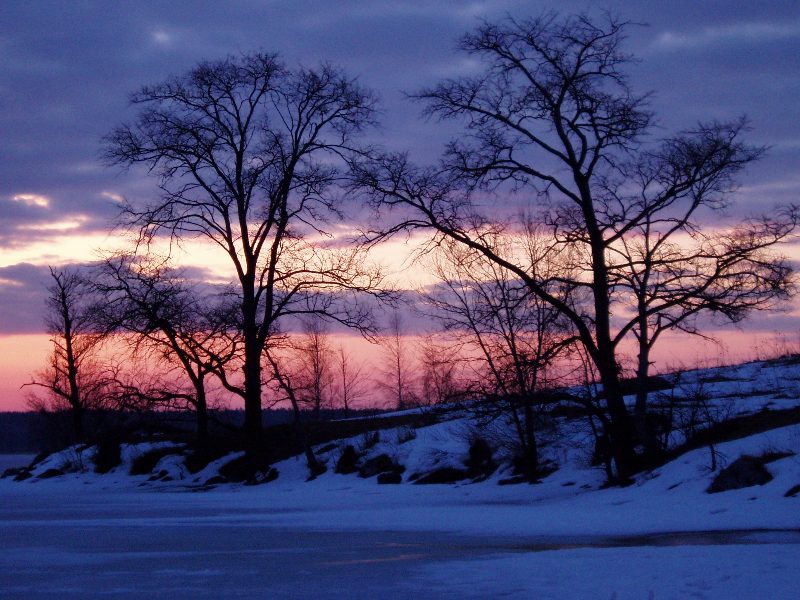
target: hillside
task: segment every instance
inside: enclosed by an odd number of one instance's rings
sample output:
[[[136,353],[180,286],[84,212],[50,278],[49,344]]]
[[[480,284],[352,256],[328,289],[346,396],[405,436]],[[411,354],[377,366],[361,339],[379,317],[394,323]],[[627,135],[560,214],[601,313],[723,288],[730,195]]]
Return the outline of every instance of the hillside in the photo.
[[[200,457],[184,444],[172,442],[122,444],[121,448],[74,447],[51,455],[15,477],[33,482],[53,478],[106,485],[144,485],[162,489],[201,488],[271,482],[267,489],[306,484],[317,489],[347,485],[450,483],[491,496],[499,485],[519,483],[512,466],[510,423],[503,417],[488,421],[476,406],[447,406],[393,413],[329,424],[317,437],[331,437],[334,431],[364,432],[314,446],[314,453],[324,472],[313,478],[302,454],[278,462],[254,474],[247,469],[241,452]],[[655,397],[674,399],[674,411],[683,411],[669,435],[671,462],[640,475],[632,489],[618,493],[636,496],[637,490],[670,491],[679,487],[708,488],[721,471],[743,456],[753,457],[754,469],[774,476],[757,491],[772,497],[794,495],[800,479],[798,451],[800,447],[800,363],[790,358],[680,373],[664,378],[671,384]],[[585,418],[551,416],[549,426],[538,434],[542,444],[542,473],[535,485],[526,485],[520,496],[533,501],[583,495],[605,488],[605,474],[599,466],[592,466],[592,434]]]

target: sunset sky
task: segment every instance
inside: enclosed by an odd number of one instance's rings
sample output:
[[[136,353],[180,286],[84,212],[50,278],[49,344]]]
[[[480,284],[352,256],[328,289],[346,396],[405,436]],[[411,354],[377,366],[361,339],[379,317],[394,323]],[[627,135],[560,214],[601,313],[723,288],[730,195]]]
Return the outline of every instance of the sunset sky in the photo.
[[[123,197],[143,201],[157,193],[154,178],[102,166],[98,160],[101,136],[132,116],[127,96],[139,87],[185,71],[203,59],[256,50],[279,52],[288,64],[315,65],[324,60],[338,65],[380,94],[382,128],[370,135],[393,150],[409,150],[417,163],[434,162],[454,128],[424,121],[419,107],[403,95],[470,69],[469,62],[455,51],[456,38],[484,20],[529,16],[554,7],[565,13],[596,9],[598,2],[557,2],[488,0],[483,2],[369,0],[351,1],[113,2],[88,0],[77,2],[0,2],[0,283],[0,410],[26,407],[19,388],[44,361],[48,347],[42,317],[48,266],[91,261],[98,249],[119,246],[118,234],[110,231]],[[752,123],[749,142],[770,147],[765,157],[745,173],[734,215],[743,215],[800,198],[800,13],[796,0],[762,2],[660,1],[606,2],[610,11],[647,26],[632,28],[627,49],[642,61],[630,69],[632,83],[638,91],[654,90],[652,104],[662,133],[666,135],[705,119],[730,119],[746,114]],[[727,346],[750,347],[756,337],[778,330],[795,338],[800,320],[791,312],[775,315],[759,315],[740,332],[725,334]],[[394,257],[393,268],[401,267],[402,248],[381,254]],[[213,257],[193,255],[187,262],[213,264]]]

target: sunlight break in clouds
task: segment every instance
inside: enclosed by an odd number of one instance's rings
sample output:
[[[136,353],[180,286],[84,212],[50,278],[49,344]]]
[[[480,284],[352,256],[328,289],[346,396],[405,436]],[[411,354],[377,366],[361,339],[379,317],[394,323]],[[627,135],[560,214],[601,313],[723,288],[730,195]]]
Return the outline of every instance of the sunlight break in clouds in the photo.
[[[23,204],[30,207],[48,208],[50,205],[50,201],[46,196],[35,194],[18,194],[11,197],[11,201]]]
[[[118,193],[106,191],[101,192],[101,196],[110,200],[120,205],[124,205],[126,201],[125,200],[124,196]]]
[[[45,232],[49,231],[56,232],[65,232],[78,229],[91,219],[85,215],[75,215],[72,218],[54,222],[35,224],[29,224],[19,225],[17,228],[18,231],[28,231]]]
[[[656,38],[654,46],[664,49],[673,50],[691,48],[712,45],[716,43],[762,43],[800,36],[800,22],[788,23],[738,23],[722,26],[702,28],[702,30],[688,33],[681,33],[669,31],[663,32]]]

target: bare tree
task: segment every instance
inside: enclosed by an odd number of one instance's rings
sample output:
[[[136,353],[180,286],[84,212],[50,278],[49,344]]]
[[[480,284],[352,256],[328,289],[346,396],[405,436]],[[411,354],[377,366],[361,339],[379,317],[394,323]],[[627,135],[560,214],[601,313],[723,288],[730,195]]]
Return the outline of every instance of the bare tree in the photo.
[[[48,288],[47,310],[45,322],[53,347],[48,364],[27,386],[43,388],[50,395],[45,404],[56,410],[69,410],[72,416],[72,428],[75,441],[81,441],[86,437],[84,418],[87,410],[100,408],[107,391],[107,380],[97,359],[97,353],[102,337],[95,327],[93,316],[93,304],[91,290],[87,281],[77,270],[68,268],[57,269],[50,267],[52,283]],[[34,399],[32,405],[40,405],[39,401]]]
[[[143,165],[161,175],[162,200],[148,207],[128,206],[128,215],[144,239],[163,233],[179,238],[199,237],[217,246],[229,257],[237,285],[244,356],[241,385],[228,378],[225,386],[245,400],[245,436],[252,449],[261,438],[262,353],[279,320],[295,310],[309,290],[360,289],[375,285],[376,271],[367,269],[358,249],[327,249],[319,242],[327,237],[326,225],[341,216],[343,207],[334,191],[342,173],[340,159],[354,150],[354,137],[372,122],[374,97],[336,68],[324,65],[318,69],[288,69],[272,54],[251,54],[201,64],[186,74],[140,90],[131,100],[140,109],[136,122],[118,128],[106,138],[106,158],[111,164]],[[343,321],[354,319],[345,307],[338,315]]]
[[[354,403],[368,395],[370,388],[365,363],[356,361],[340,342],[334,351],[333,360],[333,369],[335,373],[336,384],[334,393],[339,405],[344,409],[345,417],[349,417],[350,411]]]
[[[638,348],[636,371],[638,384],[635,414],[639,436],[653,459],[657,458],[656,436],[650,427],[647,413],[648,381],[653,347],[664,332],[675,330],[698,336],[709,337],[699,327],[698,320],[705,315],[736,323],[745,318],[752,310],[773,308],[793,293],[792,270],[786,258],[776,253],[773,247],[788,238],[796,227],[797,214],[792,208],[775,217],[748,220],[732,228],[705,234],[691,218],[695,205],[690,205],[685,213],[664,218],[657,213],[644,219],[632,234],[613,249],[615,260],[613,266],[618,288],[630,291],[636,315],[621,327],[616,337],[620,339],[630,332],[634,333]]]
[[[271,337],[269,345],[265,348],[265,354],[271,373],[270,383],[275,392],[275,404],[288,401],[292,409],[294,434],[302,444],[311,479],[325,471],[325,466],[317,460],[310,442],[309,425],[307,419],[303,419],[302,412],[302,406],[305,400],[302,396],[303,392],[307,390],[308,381],[304,379],[302,371],[293,359],[297,358],[297,347],[292,345],[288,340],[288,335]],[[290,352],[286,352],[288,346]]]
[[[447,80],[419,94],[431,116],[465,120],[466,133],[449,145],[442,169],[417,168],[403,155],[385,155],[361,163],[359,183],[383,214],[392,209],[396,220],[372,234],[375,241],[403,230],[422,228],[433,230],[435,244],[446,238],[467,246],[520,279],[532,293],[568,318],[602,381],[609,419],[609,443],[619,479],[624,480],[641,467],[633,418],[623,400],[618,353],[620,339],[611,320],[630,296],[618,289],[612,251],[655,214],[665,219],[689,204],[715,211],[734,185],[734,176],[763,152],[741,141],[744,122],[701,124],[659,144],[646,137],[652,121],[645,95],[635,94],[624,71],[631,58],[621,50],[627,23],[611,17],[596,21],[586,16],[561,17],[550,13],[537,18],[484,25],[462,38],[461,49],[481,62],[484,68],[478,76]],[[542,207],[542,221],[552,226],[554,244],[571,247],[571,277],[565,282],[588,301],[577,307],[564,302],[537,277],[524,253],[495,245],[498,236],[486,236],[486,231],[515,233],[521,224],[490,218],[474,198],[491,190],[513,199],[515,191],[532,193]],[[643,182],[641,173],[653,174]]]
[[[225,372],[229,362],[237,358],[240,340],[228,334],[228,313],[232,308],[219,301],[215,306],[209,297],[166,261],[151,256],[144,258],[125,253],[107,257],[98,267],[92,285],[102,299],[93,319],[107,332],[118,334],[118,338],[128,343],[134,355],[145,362],[160,364],[161,376],[145,385],[123,384],[126,399],[142,401],[148,405],[181,409],[190,408],[195,411],[198,442],[205,444],[208,440],[208,377]],[[188,391],[182,382],[188,380]]]
[[[420,392],[422,401],[426,404],[439,404],[453,402],[463,398],[465,394],[463,378],[460,373],[463,362],[460,358],[457,345],[452,344],[433,335],[428,335],[418,342],[420,370]]]
[[[433,264],[439,284],[424,296],[431,315],[440,322],[444,331],[457,342],[474,367],[473,392],[485,400],[477,405],[481,416],[490,419],[509,418],[514,426],[518,446],[516,460],[521,472],[533,480],[538,476],[539,452],[536,431],[551,400],[548,394],[562,378],[556,367],[557,361],[575,340],[568,321],[552,306],[533,294],[525,284],[506,270],[493,263],[485,261],[479,253],[452,242],[445,242],[440,247]],[[545,247],[531,230],[528,245],[531,256],[537,255],[532,262],[542,279],[550,279],[549,290],[567,302],[568,288],[557,291],[556,273],[561,273],[561,267],[542,254],[535,255]]]
[[[326,324],[317,316],[304,319],[302,335],[296,346],[296,352],[294,357],[298,374],[296,378],[303,403],[310,407],[315,420],[319,420],[321,416],[321,410],[331,404],[331,399],[333,378],[332,351]]]
[[[414,390],[415,380],[413,373],[413,364],[410,345],[406,338],[403,320],[399,311],[394,310],[389,318],[388,326],[380,341],[383,352],[383,365],[381,377],[375,382],[378,388],[385,392],[391,404],[398,410],[403,410],[415,406],[419,400]]]

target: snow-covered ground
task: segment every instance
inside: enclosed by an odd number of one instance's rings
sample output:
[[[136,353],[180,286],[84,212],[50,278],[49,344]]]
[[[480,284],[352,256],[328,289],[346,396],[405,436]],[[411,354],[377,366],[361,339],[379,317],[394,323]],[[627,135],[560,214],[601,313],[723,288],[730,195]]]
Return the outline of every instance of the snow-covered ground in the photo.
[[[501,468],[484,482],[426,486],[407,483],[411,474],[443,466],[463,467],[469,434],[465,417],[409,432],[406,428],[382,431],[378,441],[357,437],[319,454],[329,471],[311,482],[301,457],[278,463],[279,479],[263,485],[226,484],[211,488],[202,486],[229,457],[191,475],[176,454],[162,457],[152,472],[168,474],[157,481],[127,474],[142,446],[123,447],[123,464],[104,476],[91,473],[91,449],[52,456],[33,472],[70,468],[76,471],[48,479],[0,480],[0,597],[5,598],[225,598],[393,598],[488,597],[624,599],[796,599],[800,593],[800,497],[785,494],[800,483],[800,425],[785,426],[716,446],[717,461],[722,468],[743,455],[788,454],[765,465],[774,478],[764,485],[712,494],[705,492],[714,478],[708,448],[694,450],[624,488],[603,488],[603,471],[588,466],[588,451],[578,443],[552,444],[546,453],[560,468],[537,484],[497,485],[509,473]],[[800,405],[797,366],[752,365],[688,374],[681,380],[687,391],[702,385],[715,402],[736,414]],[[334,473],[333,464],[348,442],[370,457],[385,453],[406,467],[401,485],[378,485],[375,479]]]

